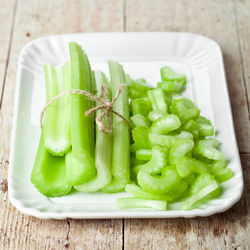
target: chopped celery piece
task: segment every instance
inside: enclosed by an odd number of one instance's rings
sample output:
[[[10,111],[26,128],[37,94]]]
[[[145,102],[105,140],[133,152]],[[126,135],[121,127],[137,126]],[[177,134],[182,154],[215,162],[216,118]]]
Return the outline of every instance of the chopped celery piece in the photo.
[[[205,139],[207,140],[202,140],[198,142],[195,148],[195,153],[205,157],[212,160],[225,160],[225,155],[221,152],[218,149],[221,143],[218,140],[214,139]]]
[[[227,168],[223,169],[218,170],[218,171],[215,176],[216,181],[219,183],[225,182],[226,181],[230,179],[234,176],[234,174],[232,170],[233,169]]]
[[[148,129],[143,127],[135,127],[132,131],[132,136],[136,146],[138,147],[136,148],[151,148],[151,145],[148,138]]]
[[[187,131],[193,134],[194,139],[198,139],[199,137],[199,127],[197,123],[193,120],[189,120],[183,127],[182,129],[185,131]]]
[[[131,76],[126,75],[126,80],[128,84],[128,94],[131,99],[133,99],[143,97],[147,95],[147,91],[150,90],[154,89],[154,87],[146,83],[145,79],[140,79],[134,80],[129,77]]]
[[[36,156],[32,171],[31,177],[31,181],[34,185],[39,191],[39,192],[48,197],[57,197],[65,195],[71,191],[72,186],[67,183],[65,173],[65,157],[53,156],[46,150],[44,140],[44,129],[42,129],[42,133],[40,139],[39,145]]]
[[[137,173],[141,170],[155,174],[159,174],[163,169],[166,166],[167,162],[166,156],[166,152],[162,147],[158,146],[154,146],[152,149],[152,156],[150,161],[145,163],[146,164],[136,166],[133,170]]]
[[[212,165],[211,164],[210,172],[215,176],[216,180],[220,183],[224,182],[228,180],[234,176],[233,172],[230,168],[226,168],[227,164],[228,164],[227,161],[223,160],[221,161],[214,161]]]
[[[150,149],[140,149],[136,151],[136,158],[139,160],[147,160],[145,161],[151,160],[152,154],[152,150]]]
[[[87,117],[85,113],[91,106],[92,101],[90,101],[88,97],[80,95],[73,94],[70,96],[71,104],[71,134],[72,150],[68,151],[65,157],[66,163],[66,175],[68,183],[72,185],[80,185],[94,178],[96,174],[96,170],[94,162],[94,128],[91,117]],[[69,43],[71,64],[71,89],[79,89],[87,91],[91,91],[92,86],[91,77],[91,72],[88,61],[87,56],[80,46],[73,42]]]
[[[148,128],[150,124],[150,123],[146,117],[140,114],[137,114],[135,115],[130,118],[135,126],[136,127],[144,127]]]
[[[117,199],[117,207],[121,208],[151,208],[153,209],[162,211],[167,210],[167,202],[165,201],[156,200],[142,199],[127,197],[129,198],[121,198]]]
[[[174,145],[178,141],[183,139],[192,140],[193,138],[192,134],[188,132],[182,131],[180,134],[176,135],[160,135],[152,133],[149,133],[149,140],[152,145],[159,145],[165,147],[170,147]]]
[[[160,89],[153,89],[155,90],[148,91],[148,96],[152,106],[152,109],[155,111],[166,113],[168,112],[168,108],[166,103],[165,101],[165,97],[163,91]]]
[[[201,200],[205,198],[210,194],[218,189],[219,186],[216,181],[213,181],[212,183],[206,186],[197,193],[193,195],[184,201],[181,206],[182,209],[185,210],[191,209],[195,204],[196,203]]]
[[[159,82],[157,84],[157,88],[159,88],[167,92],[180,92],[184,89],[183,88],[185,85],[183,81],[176,81],[178,80],[171,81],[167,80],[169,81],[165,81]]]
[[[184,98],[179,98],[181,99],[177,99],[173,100],[172,104],[170,108],[172,113],[178,116],[183,124],[187,122],[187,121],[191,119],[195,119],[199,116],[200,112],[200,111],[194,104],[190,99]]]
[[[174,169],[168,169],[167,167],[166,171],[162,171],[162,175],[160,176],[153,176],[151,175],[152,171],[147,171],[144,169],[140,169],[137,177],[138,181],[138,184],[146,191],[152,193],[160,194],[164,194],[169,192],[172,191],[175,186],[179,183],[181,179],[177,173]]]
[[[169,154],[169,160],[170,164],[175,165],[181,157],[185,156],[187,153],[191,151],[194,145],[194,144],[193,140],[187,139],[181,139],[177,141],[176,141],[172,147],[171,148]]]
[[[186,83],[186,76],[183,74],[178,73],[173,71],[170,67],[166,66],[164,67],[162,67],[160,71],[161,75],[162,82],[163,81],[179,81],[184,83],[185,85]]]
[[[111,183],[106,186],[102,191],[109,193],[120,192],[124,190],[126,185],[130,180],[130,133],[128,125],[119,117],[113,114],[112,123],[113,128],[112,151],[112,179]],[[116,94],[116,92],[119,85],[125,83],[125,76],[123,68],[120,64],[115,61],[108,61],[111,79],[112,99]],[[129,120],[129,116],[128,97],[127,90],[125,87],[122,91],[119,97],[115,103],[113,107],[114,111],[115,111],[122,115]]]
[[[176,115],[170,114],[168,114],[161,118],[160,118],[153,122],[153,123],[150,129],[150,132],[156,134],[167,134],[167,133],[180,127],[181,125],[181,123],[179,119]]]
[[[191,172],[184,178],[182,179],[187,182],[189,184],[191,184],[194,180],[196,177],[197,176],[193,173]],[[177,170],[178,172],[178,169]]]
[[[198,123],[199,130],[199,134],[201,137],[212,136],[214,135],[214,128],[209,120],[204,117],[200,116],[196,121],[197,125]]]
[[[83,184],[78,186],[74,186],[75,189],[82,192],[93,192],[97,191],[101,189],[105,186],[110,183],[112,177],[111,173],[112,151],[112,133],[106,134],[99,130],[98,126],[96,126],[96,134],[95,157],[95,164],[97,171],[97,176],[93,179]],[[104,74],[99,71],[95,71],[94,76],[96,83],[97,91],[97,95],[100,96],[101,94],[102,85],[108,83]],[[97,111],[97,115],[99,115],[101,111]],[[99,103],[96,104],[99,105]]]
[[[183,88],[186,84],[187,80],[186,81],[186,77],[184,74],[180,74],[175,72],[169,67],[165,66],[166,67],[161,68],[161,78],[162,82],[160,82],[157,84],[157,88],[160,88],[167,92],[179,92],[183,90]]]
[[[131,101],[132,111],[133,115],[140,114],[146,117],[147,117],[147,116],[151,109],[151,105],[149,100],[146,96],[145,98],[138,98],[134,99]]]
[[[62,156],[68,151],[71,146],[70,129],[70,95],[66,95],[55,101],[46,111],[44,123],[44,135],[45,145],[48,151],[53,155],[58,156]],[[48,64],[45,65],[44,68],[46,87],[46,102],[48,102],[54,97],[60,93],[66,91],[70,89],[70,67],[68,63],[60,68],[55,69],[52,65]]]
[[[158,200],[162,200],[170,202],[174,199],[173,198],[171,195],[165,194],[155,194],[147,192],[142,189],[138,186],[134,184],[127,184],[125,188],[126,192],[127,192],[137,198],[149,199]]]
[[[187,176],[192,172],[199,174],[206,173],[208,172],[208,166],[204,163],[193,158],[187,157],[183,157],[179,159],[176,165],[176,169],[178,173],[181,177],[185,177]]]
[[[164,117],[166,113],[165,112],[161,112],[153,110],[154,111],[150,111],[148,114],[148,118],[151,122],[155,121],[160,118]]]

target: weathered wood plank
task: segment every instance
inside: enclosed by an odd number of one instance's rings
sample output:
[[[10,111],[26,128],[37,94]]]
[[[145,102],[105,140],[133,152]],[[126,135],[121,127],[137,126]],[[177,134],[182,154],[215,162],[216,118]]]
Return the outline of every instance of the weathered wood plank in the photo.
[[[12,29],[13,24],[14,20],[14,16],[16,3],[16,0],[12,0],[8,1],[8,3],[6,6],[6,1],[2,0],[0,0],[0,4],[1,6],[5,6],[4,8],[0,8],[0,38],[0,90],[0,107],[1,109],[2,92],[5,80],[6,74],[6,69],[8,64],[8,60],[11,43]]]
[[[249,237],[250,231],[250,217],[249,213],[250,205],[250,154],[244,154],[241,157],[245,175],[245,191],[241,201],[228,211],[224,213],[205,218],[183,219],[149,219],[125,220],[124,243],[124,249],[250,249],[250,243]]]
[[[250,152],[250,127],[245,88],[242,71],[243,70],[240,55],[235,16],[234,5],[232,0],[224,0],[218,1],[214,0],[206,1],[201,0],[195,1],[196,0],[189,1],[183,0],[179,1],[169,0],[146,1],[142,0],[138,1],[127,0],[126,21],[126,25],[127,31],[183,31],[201,34],[209,37],[218,42],[222,49],[224,58],[228,85],[232,109],[238,144],[240,152]],[[249,37],[245,36],[245,47],[247,47]],[[244,1],[241,1],[243,5],[244,9]],[[249,54],[246,53],[246,59]],[[247,14],[247,7],[245,11]]]
[[[242,60],[243,70],[243,77],[246,89],[247,89],[248,107],[249,117],[250,115],[250,47],[249,43],[250,33],[250,0],[244,0],[242,1],[234,1],[236,14],[236,23],[238,31],[239,39],[240,51]]]
[[[104,249],[118,249],[122,248],[122,228],[123,224],[122,220],[65,220],[61,221],[51,220],[41,220],[23,215],[14,208],[9,202],[7,198],[7,177],[12,116],[13,116],[13,110],[17,61],[20,51],[27,42],[38,37],[51,34],[79,32],[104,31],[123,31],[123,0],[113,1],[106,0],[102,1],[83,0],[85,1],[70,0],[44,1],[20,0],[17,6],[17,10],[11,49],[1,112],[0,115],[0,132],[1,136],[0,145],[0,157],[1,161],[0,170],[0,177],[1,189],[0,202],[1,206],[0,213],[0,249],[60,249],[69,247],[73,249],[95,249],[99,248]],[[11,6],[8,0],[8,6]]]

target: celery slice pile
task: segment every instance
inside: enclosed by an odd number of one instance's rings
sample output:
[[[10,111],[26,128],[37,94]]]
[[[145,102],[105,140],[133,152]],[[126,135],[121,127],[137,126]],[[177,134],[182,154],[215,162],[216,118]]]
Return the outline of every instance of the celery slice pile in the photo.
[[[46,110],[40,141],[31,176],[31,180],[35,187],[44,195],[50,197],[64,196],[70,192],[72,187],[81,192],[93,192],[100,191],[108,193],[115,193],[125,191],[134,197],[123,197],[117,200],[117,207],[122,209],[145,208],[160,210],[167,210],[167,204],[175,202],[181,202],[181,209],[193,209],[220,195],[222,191],[221,184],[234,176],[233,171],[227,167],[228,163],[225,155],[220,149],[221,143],[215,137],[215,129],[211,122],[203,116],[193,101],[181,95],[187,83],[186,75],[174,71],[167,65],[160,70],[161,80],[155,88],[148,84],[144,78],[135,80],[125,73],[122,65],[115,61],[108,61],[110,80],[100,71],[92,71],[87,55],[77,43],[69,42],[70,62],[61,67],[55,68],[47,63],[44,68],[46,87],[46,103],[62,92],[72,89],[83,90],[102,98],[103,84],[107,85],[109,93],[109,103],[115,97],[120,84],[127,84],[112,107],[114,111],[131,121],[131,127],[120,117],[112,112],[112,132],[107,134],[100,130],[94,121],[95,115],[99,117],[103,110],[98,109],[96,113],[86,117],[85,112],[101,104],[85,96],[72,93],[59,98]],[[108,126],[108,120],[105,116],[102,120],[104,126]]]

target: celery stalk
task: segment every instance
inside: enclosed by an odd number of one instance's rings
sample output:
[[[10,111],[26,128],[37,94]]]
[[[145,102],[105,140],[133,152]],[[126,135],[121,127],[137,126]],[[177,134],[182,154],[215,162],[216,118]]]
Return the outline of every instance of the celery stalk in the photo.
[[[45,145],[48,151],[53,155],[62,156],[68,151],[71,146],[70,129],[70,100],[68,95],[62,97],[57,100],[46,110],[44,124],[44,137]],[[46,84],[46,101],[49,102],[52,98],[60,93],[69,89],[70,87],[70,68],[68,63],[61,68],[55,69],[51,64],[46,64],[44,68]]]
[[[103,190],[105,192],[111,193],[123,191],[125,189],[125,185],[129,182],[130,178],[130,136],[129,129],[126,123],[119,117],[113,114],[112,123],[113,128],[112,163],[112,174],[113,178],[110,184],[106,186]],[[112,99],[116,94],[116,92],[119,85],[125,83],[125,75],[123,69],[121,65],[115,61],[108,61],[111,79]],[[129,119],[129,114],[128,97],[127,90],[125,87],[122,91],[119,97],[115,103],[113,107],[115,111],[121,114],[126,118]]]
[[[75,189],[82,192],[93,192],[97,191],[101,189],[105,186],[110,183],[112,177],[111,173],[112,153],[112,133],[106,134],[99,130],[99,129],[96,125],[96,135],[95,158],[95,163],[97,171],[97,175],[95,178],[88,182],[78,186],[74,186]],[[101,94],[101,90],[103,83],[107,84],[106,78],[105,77],[102,72],[98,71],[95,71],[94,73],[95,81],[96,79],[97,95],[100,96]],[[97,115],[99,115],[101,111],[97,111]]]
[[[75,94],[70,95],[71,107],[71,135],[72,149],[66,155],[66,174],[68,183],[72,185],[80,185],[90,180],[95,177],[96,173],[94,162],[94,131],[93,133],[94,127],[92,123],[93,118],[85,116],[85,113],[91,106],[92,101],[88,97]],[[81,89],[87,91],[91,91],[91,72],[86,53],[82,50],[80,46],[73,42],[69,43],[71,64],[71,89]]]
[[[65,173],[65,157],[53,156],[47,151],[45,147],[44,136],[44,128],[41,135],[38,149],[32,171],[31,177],[31,181],[34,185],[39,191],[41,193],[48,197],[56,197],[63,196],[70,192],[72,187],[67,183]]]
[[[121,198],[117,199],[117,204],[116,202],[117,207],[122,209],[125,208],[151,208],[153,209],[162,211],[167,210],[167,203],[166,201],[156,200],[144,199],[128,197],[123,197],[125,198]]]

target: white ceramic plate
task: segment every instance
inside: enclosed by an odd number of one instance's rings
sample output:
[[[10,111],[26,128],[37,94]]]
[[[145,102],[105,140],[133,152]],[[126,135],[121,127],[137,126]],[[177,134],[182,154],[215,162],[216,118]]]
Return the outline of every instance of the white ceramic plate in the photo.
[[[15,107],[10,159],[9,180],[9,198],[12,204],[23,213],[41,218],[54,218],[58,219],[69,218],[157,218],[207,216],[227,210],[240,199],[243,189],[243,183],[242,170],[234,131],[221,51],[217,43],[212,40],[202,36],[188,33],[98,33],[88,34],[80,34],[58,35],[41,38],[28,43],[23,49],[19,58]],[[218,132],[218,137],[223,143],[222,149],[230,160],[229,167],[236,173],[232,179],[223,184],[224,192],[220,197],[205,204],[200,208],[189,211],[180,211],[178,203],[171,205],[168,211],[154,211],[145,209],[129,210],[120,210],[115,207],[116,198],[128,195],[124,193],[114,194],[106,194],[102,193],[86,194],[76,192],[61,198],[48,198],[40,194],[30,182],[30,176],[40,136],[39,119],[40,113],[45,103],[45,93],[43,71],[43,65],[48,62],[59,66],[68,60],[68,41],[75,41],[83,46],[89,56],[93,69],[100,69],[108,74],[108,68],[106,63],[107,59],[115,59],[124,65],[125,71],[135,78],[145,77],[149,83],[156,85],[160,77],[159,70],[163,65],[168,65],[178,72],[186,73],[188,80],[188,87],[184,94],[194,100],[204,115],[213,121]]]

